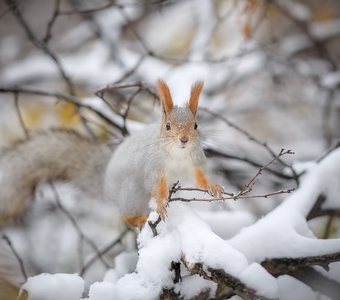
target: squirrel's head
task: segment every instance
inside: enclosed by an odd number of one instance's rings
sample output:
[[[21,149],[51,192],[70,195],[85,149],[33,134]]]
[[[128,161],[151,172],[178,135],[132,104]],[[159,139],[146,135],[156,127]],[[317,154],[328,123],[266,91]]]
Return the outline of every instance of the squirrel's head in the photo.
[[[159,79],[157,86],[162,104],[163,110],[163,118],[161,132],[162,137],[169,138],[169,140],[180,148],[186,148],[197,144],[198,140],[198,136],[196,119],[196,115],[199,97],[203,87],[203,81],[197,81],[192,87],[190,97],[186,107],[182,107],[174,106],[169,88],[165,82]]]

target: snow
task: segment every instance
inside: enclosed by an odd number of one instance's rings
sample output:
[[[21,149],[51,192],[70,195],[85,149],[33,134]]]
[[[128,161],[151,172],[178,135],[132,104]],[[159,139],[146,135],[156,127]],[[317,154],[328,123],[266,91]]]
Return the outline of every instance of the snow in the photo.
[[[310,20],[311,16],[311,12],[308,8],[307,6],[303,5],[303,4],[293,0],[281,0],[277,2],[283,7],[283,8],[289,12],[289,14],[293,16],[294,18],[299,20],[300,21],[306,21]]]
[[[187,276],[183,278],[181,283],[180,284],[180,288],[182,296],[183,294],[184,299],[193,299],[193,298],[201,293],[208,291],[210,292],[210,297],[214,297],[217,288],[217,284],[215,283],[204,279],[198,275],[193,275],[191,276]]]
[[[336,199],[336,190],[331,187],[335,185],[337,188],[340,181],[337,167],[340,163],[340,149],[334,151],[318,164],[309,167],[309,171],[304,176],[299,188],[280,205],[253,225],[243,229],[240,233],[229,240],[230,245],[234,247],[246,255],[249,260],[260,262],[267,258],[280,257],[298,257],[322,255],[328,253],[336,252],[340,250],[340,239],[322,240],[317,240],[309,228],[305,218],[320,194],[325,193],[330,198],[327,202],[330,205],[336,204],[333,199]],[[334,181],[329,179],[334,177]]]
[[[278,286],[275,278],[268,275],[267,271],[258,263],[252,263],[244,270],[240,273],[239,278],[244,282],[246,282],[249,287],[252,288],[260,294],[265,295],[270,298],[276,298],[278,294]]]
[[[251,213],[244,211],[227,211],[223,210],[219,211],[198,210],[198,215],[208,224],[212,231],[220,237],[224,239],[230,238],[236,234],[240,232],[241,229],[254,223],[256,218]]]
[[[331,38],[337,36],[340,32],[340,19],[335,19],[327,21],[319,22],[313,22],[311,25],[311,32],[314,37],[320,40],[323,40]]]
[[[29,277],[26,283],[22,286],[22,290],[26,290],[29,296],[29,300],[61,300],[59,299],[68,300],[79,300],[84,290],[84,282],[82,278],[76,274],[65,274],[61,273],[57,274],[49,274],[43,273],[33,277]]]
[[[144,80],[151,89],[159,76],[167,80],[176,103],[181,104],[187,102],[191,83],[198,79],[206,80],[201,103],[251,129],[265,141],[275,141],[274,147],[293,145],[299,158],[309,159],[318,156],[325,145],[320,132],[320,101],[324,88],[333,89],[340,84],[340,72],[329,72],[327,64],[311,51],[306,55],[301,51],[314,47],[306,34],[300,30],[292,30],[285,22],[270,29],[274,43],[267,44],[267,36],[260,34],[246,42],[242,35],[245,1],[213,3],[205,0],[198,5],[193,0],[164,5],[141,16],[142,6],[130,4],[127,12],[132,22],[128,25],[118,8],[113,7],[91,15],[93,20],[74,24],[73,30],[66,30],[61,38],[51,46],[77,87],[82,103],[101,112],[109,119],[122,125],[122,118],[113,113],[98,97],[81,97],[85,94],[92,93],[100,85],[114,82],[137,63],[145,52],[129,28],[134,25],[146,45],[161,55],[172,57],[176,41],[181,39],[180,50],[176,49],[174,57],[182,57],[184,61],[174,61],[147,55],[136,71],[125,81]],[[335,150],[319,164],[314,161],[294,162],[294,168],[299,173],[304,171],[299,188],[291,195],[281,195],[273,200],[241,200],[236,203],[197,203],[193,204],[171,203],[168,209],[168,219],[157,226],[158,236],[154,237],[147,224],[138,237],[138,249],[135,249],[135,235],[131,232],[105,258],[110,266],[109,270],[98,260],[83,278],[70,274],[43,274],[30,278],[24,287],[30,290],[30,299],[87,299],[91,300],[122,299],[156,299],[164,288],[173,288],[188,300],[202,292],[209,291],[211,297],[215,296],[216,284],[190,272],[181,264],[182,282],[173,284],[174,272],[170,270],[171,262],[185,259],[189,266],[200,262],[206,271],[210,268],[221,269],[267,297],[285,299],[319,299],[311,289],[289,276],[282,276],[276,279],[269,275],[260,264],[265,258],[300,257],[340,251],[340,239],[318,240],[305,218],[320,194],[325,195],[324,209],[339,208],[340,175],[338,168],[340,161],[339,150]],[[50,191],[42,197],[37,196],[24,229],[12,228],[5,230],[21,257],[29,274],[41,269],[49,273],[79,271],[79,236],[65,216],[56,207]],[[49,57],[39,51],[21,51],[25,44],[17,37],[9,36],[1,39],[0,58],[2,65],[0,77],[2,83],[18,86],[22,83],[30,83],[37,88],[46,81],[63,86],[57,69]],[[94,199],[87,199],[69,189],[58,190],[63,206],[75,217],[81,228],[101,249],[117,236],[122,226],[118,215],[110,206]],[[305,23],[314,39],[324,42],[340,33],[340,19],[316,22],[307,4],[292,0],[282,0],[278,3],[295,18]],[[259,162],[263,161],[264,156],[240,136],[224,128],[216,120],[208,119],[214,132],[208,136],[215,144],[217,129],[222,137],[218,148],[229,153],[240,153]],[[4,241],[0,245],[0,274],[18,285],[23,281],[17,261]],[[222,163],[231,174],[222,179],[217,172],[213,175],[234,190],[253,169],[245,167],[243,162],[235,166],[233,161],[227,160]],[[11,94],[2,98],[1,126],[19,121],[14,109]],[[281,182],[261,178],[255,187],[262,191],[268,191]],[[132,132],[143,129],[145,119],[128,120],[128,130]],[[326,276],[339,279],[339,263],[331,264],[330,273],[315,268]],[[85,262],[94,257],[94,250],[84,241],[83,258]],[[328,48],[331,56],[335,58],[333,40]],[[6,133],[1,129],[1,145],[5,145]],[[159,216],[152,212],[148,220],[155,222]],[[221,162],[212,158],[212,164],[217,170]],[[93,24],[102,37],[93,37]],[[41,101],[50,103],[56,99],[41,97]],[[207,61],[220,58],[226,58],[217,63]],[[321,86],[315,85],[314,78],[319,78]],[[0,172],[0,182],[7,175]],[[81,295],[84,287],[90,290]],[[281,36],[275,38],[276,30]]]
[[[171,203],[168,212],[169,216],[166,223],[161,222],[157,227],[158,235],[154,238],[150,228],[146,225],[139,237],[139,255],[135,273],[128,274],[122,277],[114,284],[116,274],[114,272],[114,279],[102,285],[97,283],[90,287],[90,300],[97,300],[97,295],[108,290],[115,294],[116,299],[156,299],[161,292],[163,288],[172,288],[174,275],[169,268],[172,261],[180,261],[183,256],[189,266],[195,263],[201,263],[207,268],[221,269],[237,278],[239,277],[251,287],[257,288],[261,294],[272,298],[276,298],[275,279],[265,272],[261,266],[256,264],[249,265],[244,255],[231,247],[222,239],[212,232],[208,225],[204,222],[188,207],[181,203]],[[190,298],[193,294],[202,292],[206,290],[214,291],[215,285],[195,275],[187,278],[177,289],[183,290],[183,294]],[[267,281],[273,283],[270,287],[266,286]],[[256,282],[255,277],[262,279]]]
[[[108,300],[117,299],[117,294],[116,290],[117,290],[114,284],[109,282],[95,282],[95,283],[91,285],[89,292],[89,300]]]
[[[340,81],[340,71],[335,72],[329,73],[325,75],[321,78],[321,82],[322,86],[326,87],[327,88],[334,88],[339,85]]]
[[[306,299],[315,300],[319,299],[319,295],[315,295],[310,287],[307,286],[296,279],[292,277],[285,275],[278,277],[277,281],[278,281],[279,288],[280,294],[279,292],[280,297],[278,297],[282,300],[297,300]]]
[[[337,185],[340,180],[337,168],[340,162],[340,150],[335,150],[319,163],[300,164],[300,169],[306,171],[299,188],[278,207],[254,224],[252,216],[240,213],[234,213],[234,219],[241,218],[249,227],[234,229],[234,233],[241,229],[242,230],[229,240],[225,240],[212,231],[204,219],[212,219],[213,212],[201,212],[201,217],[192,210],[188,205],[178,202],[173,202],[169,204],[167,221],[158,224],[157,229],[158,235],[154,236],[148,224],[144,227],[138,238],[139,247],[137,260],[136,252],[132,251],[118,255],[115,259],[115,268],[107,271],[103,281],[92,284],[89,291],[89,300],[122,299],[156,299],[162,292],[164,288],[173,288],[189,299],[202,292],[208,291],[213,295],[216,285],[195,275],[186,274],[183,282],[173,285],[174,272],[170,270],[171,262],[178,262],[184,259],[189,269],[197,263],[202,264],[204,271],[209,268],[221,270],[243,282],[247,287],[255,290],[258,294],[273,299],[278,297],[285,289],[288,284],[295,284],[291,279],[274,279],[259,263],[268,258],[313,256],[340,251],[340,239],[320,240],[316,239],[306,223],[305,217],[320,193],[326,193],[327,198],[331,199],[336,198],[336,190],[329,189],[332,185]],[[23,287],[39,300],[44,289],[39,289],[37,282],[47,282],[48,290],[62,286],[65,280],[64,274],[60,275],[52,275],[44,274],[30,279]],[[65,299],[76,299],[74,295],[80,295],[83,289],[83,280],[76,275],[67,275],[72,279],[66,282],[75,285]],[[223,218],[227,219],[225,225],[233,220],[227,220],[228,216],[227,212],[216,213],[215,227],[223,227]],[[309,293],[307,288],[299,288],[296,295]],[[157,214],[151,213],[150,220],[155,221]],[[330,199],[329,205],[334,204]],[[233,212],[228,213],[233,217]]]

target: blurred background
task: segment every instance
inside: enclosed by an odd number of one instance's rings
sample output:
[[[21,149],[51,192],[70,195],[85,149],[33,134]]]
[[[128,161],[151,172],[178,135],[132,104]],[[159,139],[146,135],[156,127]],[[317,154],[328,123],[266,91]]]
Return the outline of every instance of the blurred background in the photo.
[[[156,79],[163,78],[169,83],[175,103],[182,104],[188,100],[191,85],[197,80],[204,80],[205,86],[201,99],[199,122],[202,138],[214,179],[223,183],[227,191],[236,192],[265,164],[282,148],[291,149],[296,153],[273,165],[259,178],[254,188],[258,194],[299,186],[299,162],[319,159],[326,150],[340,142],[340,69],[340,2],[336,0],[201,0],[158,0],[85,1],[79,0],[5,0],[0,2],[0,148],[6,148],[19,139],[24,139],[35,132],[57,127],[70,128],[110,146],[117,144],[128,134],[143,127],[147,123],[159,120],[160,108],[155,87]],[[133,270],[136,257],[134,233],[125,231],[111,205],[79,194],[69,185],[62,183],[57,185],[60,204],[56,200],[55,194],[45,183],[37,190],[34,204],[23,220],[8,225],[4,230],[25,262],[26,273],[31,274],[46,272],[83,272],[88,284],[101,279],[118,253],[125,253],[131,265],[120,273]],[[227,239],[268,212],[287,195],[278,195],[272,198],[211,205],[195,205],[210,222],[218,212],[225,212],[226,224],[220,234]],[[322,216],[309,221],[315,234],[321,238],[339,236],[339,221],[333,216]],[[2,251],[5,258],[0,268],[12,286],[23,282],[23,277],[11,250]],[[103,258],[96,258],[93,264],[87,265],[99,250],[111,245]]]

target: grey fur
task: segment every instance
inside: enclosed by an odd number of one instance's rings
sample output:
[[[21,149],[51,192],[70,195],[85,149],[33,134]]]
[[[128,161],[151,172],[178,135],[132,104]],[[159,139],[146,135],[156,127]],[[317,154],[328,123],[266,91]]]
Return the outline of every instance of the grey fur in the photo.
[[[159,181],[165,175],[169,188],[175,181],[194,177],[194,167],[204,168],[205,157],[199,141],[197,130],[194,129],[195,119],[191,111],[187,108],[175,108],[160,125],[151,125],[127,138],[117,149],[113,154],[107,148],[81,136],[72,131],[56,130],[38,134],[26,141],[19,143],[2,154],[0,158],[0,218],[4,216],[14,217],[22,214],[29,203],[36,185],[40,182],[60,179],[72,182],[82,190],[97,198],[104,197],[118,206],[123,215],[142,215],[148,213],[149,209],[148,205],[150,198],[156,194]],[[181,145],[180,138],[184,134],[188,140],[185,146]],[[171,122],[171,129],[168,133],[165,129],[165,122]]]
[[[54,180],[63,180],[70,181],[90,195],[97,196],[101,191],[104,170],[111,153],[107,148],[79,135],[73,131],[59,130],[52,130],[47,132],[37,134],[28,140],[20,142],[15,145],[11,148],[4,151],[0,156],[0,217],[13,217],[21,215],[26,208],[34,192],[36,185],[40,182]]]

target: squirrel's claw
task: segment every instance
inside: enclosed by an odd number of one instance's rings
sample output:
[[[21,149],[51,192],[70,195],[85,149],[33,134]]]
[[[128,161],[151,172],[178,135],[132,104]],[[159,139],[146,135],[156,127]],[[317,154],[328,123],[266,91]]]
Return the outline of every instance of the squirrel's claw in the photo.
[[[208,191],[210,195],[217,199],[222,197],[224,190],[224,189],[221,185],[217,184],[213,184],[209,186]]]

